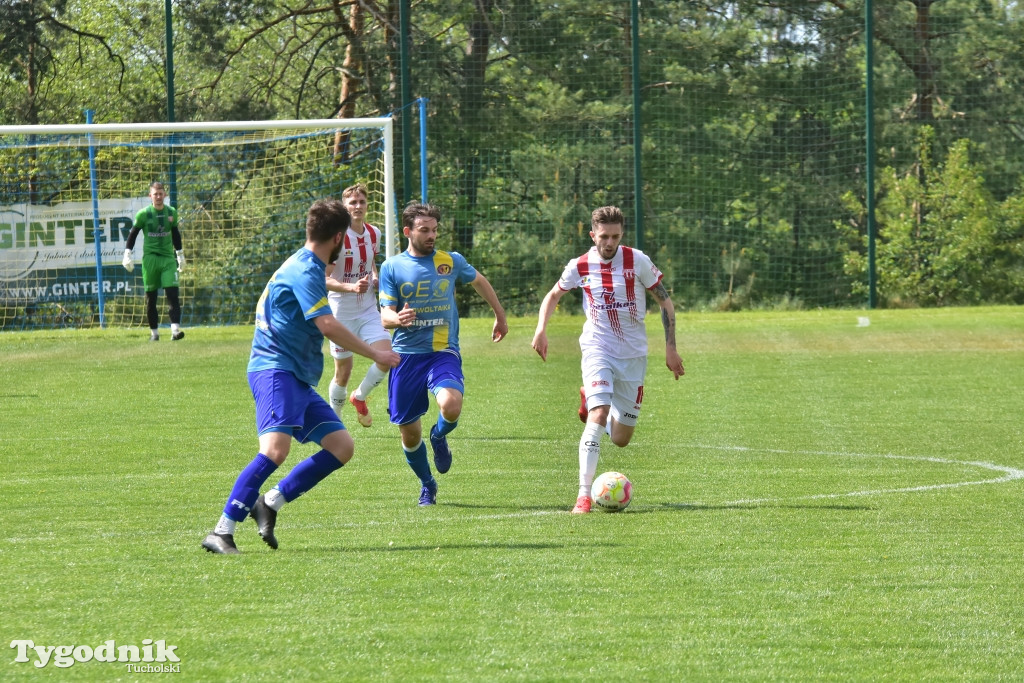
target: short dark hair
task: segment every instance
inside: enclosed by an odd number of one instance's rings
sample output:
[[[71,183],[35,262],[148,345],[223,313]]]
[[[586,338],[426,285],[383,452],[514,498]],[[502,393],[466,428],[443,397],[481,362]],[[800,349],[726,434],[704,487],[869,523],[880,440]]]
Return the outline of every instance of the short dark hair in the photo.
[[[151,191],[158,188],[161,190],[165,189],[162,182],[158,181],[153,181],[149,187],[150,191]]]
[[[332,240],[334,236],[347,230],[351,224],[351,217],[341,200],[334,198],[317,199],[309,209],[306,222],[306,237],[309,242],[322,243]]]
[[[624,226],[624,217],[622,212],[617,206],[606,206],[593,210],[592,215],[591,227],[595,229],[598,224],[618,224]]]
[[[436,205],[413,202],[407,205],[403,211],[402,217],[403,227],[412,228],[416,218],[421,216],[430,217],[440,222],[441,218],[440,210]]]

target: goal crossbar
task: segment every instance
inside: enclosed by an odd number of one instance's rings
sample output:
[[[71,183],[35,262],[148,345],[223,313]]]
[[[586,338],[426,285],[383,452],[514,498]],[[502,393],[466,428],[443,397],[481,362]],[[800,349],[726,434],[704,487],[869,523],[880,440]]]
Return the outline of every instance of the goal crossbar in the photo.
[[[167,132],[224,132],[250,130],[313,129],[332,129],[373,128],[391,129],[393,120],[389,117],[373,117],[369,118],[337,119],[310,119],[254,121],[202,122],[170,122],[79,124],[27,125],[15,126],[0,126],[0,135],[63,134],[117,133],[138,132],[142,133]]]

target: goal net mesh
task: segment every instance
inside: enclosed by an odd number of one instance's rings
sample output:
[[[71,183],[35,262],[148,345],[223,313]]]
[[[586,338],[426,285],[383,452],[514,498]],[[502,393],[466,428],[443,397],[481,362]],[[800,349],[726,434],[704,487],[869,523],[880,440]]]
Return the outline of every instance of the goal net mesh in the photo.
[[[361,182],[369,189],[367,221],[394,235],[394,203],[387,191],[389,130],[382,119],[379,124],[353,127],[340,120],[315,125],[297,121],[293,127],[252,128],[252,124],[216,124],[216,130],[174,130],[175,123],[160,131],[153,126],[59,126],[0,131],[0,330],[106,326],[146,327],[141,263],[143,235],[135,243],[136,268],[130,274],[120,265],[136,211],[149,206],[149,185],[161,181],[169,194],[167,202],[177,208],[187,264],[179,276],[183,326],[251,323],[257,300],[271,274],[304,242],[305,214],[314,199],[340,195],[345,187]],[[161,326],[169,324],[162,290],[158,302]]]

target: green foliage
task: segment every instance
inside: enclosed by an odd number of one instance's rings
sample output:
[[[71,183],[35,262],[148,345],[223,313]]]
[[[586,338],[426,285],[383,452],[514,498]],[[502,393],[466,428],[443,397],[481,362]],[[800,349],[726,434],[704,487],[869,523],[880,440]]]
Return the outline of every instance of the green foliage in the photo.
[[[698,3],[668,0],[641,7],[637,52],[641,109],[634,113],[630,4],[611,0],[570,0],[554,3],[494,0],[472,3],[442,0],[412,7],[408,91],[429,100],[427,151],[416,140],[399,155],[411,174],[395,174],[399,199],[418,197],[420,156],[427,154],[430,198],[446,211],[441,240],[490,272],[496,288],[524,308],[537,304],[563,262],[588,246],[574,229],[596,205],[618,204],[627,211],[627,241],[657,255],[678,304],[703,308],[737,300],[720,254],[734,244],[745,251],[750,270],[743,307],[798,301],[809,307],[859,304],[865,300],[862,209],[851,211],[844,195],[865,204],[864,6],[802,1]],[[995,225],[985,226],[983,204],[932,206],[919,217],[930,240],[945,240],[952,220],[965,220],[971,236],[937,254],[921,243],[886,265],[893,290],[884,301],[930,305],[955,301],[1012,301],[1021,263],[1011,217],[1024,173],[1021,121],[1024,21],[1019,4],[1002,0],[948,0],[926,3],[899,0],[874,4],[876,158],[888,171],[877,175],[904,198],[941,199],[935,187],[911,188],[906,179],[921,173],[919,130],[925,124],[933,130],[932,148],[946,154],[967,139],[973,172],[983,178]],[[177,120],[317,118],[336,114],[343,87],[356,116],[395,113],[398,141],[419,122],[403,106],[397,3],[335,4],[182,0],[173,4]],[[98,6],[79,0],[19,3],[0,20],[0,45],[8,68],[0,77],[0,122],[61,123],[81,121],[83,108],[95,109],[99,121],[158,121],[166,118],[162,6],[138,0]],[[987,238],[993,242],[990,266],[1006,276],[961,267]],[[20,64],[32,44],[40,48],[35,82]],[[641,123],[640,178],[635,178],[633,129]],[[912,231],[896,219],[891,233]],[[353,10],[362,18],[361,27],[350,27]],[[40,19],[30,32],[26,12]],[[903,277],[913,271],[933,284]]]
[[[900,175],[890,167],[882,174],[881,190],[882,196],[876,213],[879,230],[877,265],[880,295],[891,305],[965,305],[1019,301],[1020,268],[1015,266],[1014,254],[1019,253],[1020,233],[1018,229],[1020,198],[1012,197],[1000,206],[987,189],[979,167],[970,160],[970,143],[966,140],[956,141],[939,165],[933,159],[934,133],[930,127],[923,127],[919,141],[920,167],[914,172]],[[849,268],[863,271],[867,264],[862,255],[848,261]]]
[[[994,240],[990,266],[983,275],[984,283],[981,288],[991,293],[990,300],[1024,305],[1024,185],[999,205],[997,230]]]

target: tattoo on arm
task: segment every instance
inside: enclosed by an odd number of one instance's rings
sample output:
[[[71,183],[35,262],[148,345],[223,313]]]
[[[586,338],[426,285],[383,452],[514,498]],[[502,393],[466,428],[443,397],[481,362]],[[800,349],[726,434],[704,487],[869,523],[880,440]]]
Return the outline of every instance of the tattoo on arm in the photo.
[[[670,348],[675,348],[676,344],[676,324],[674,311],[670,313],[663,305],[661,309],[662,322],[665,332],[665,337],[666,345]],[[669,295],[663,283],[658,283],[651,291],[655,298],[661,303],[669,299]]]
[[[664,307],[661,310],[662,323],[665,331],[665,337],[666,345],[670,348],[675,348],[676,344],[676,338],[675,329],[676,325],[674,313],[670,314]]]

